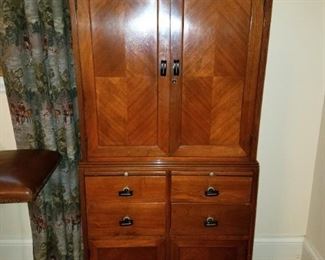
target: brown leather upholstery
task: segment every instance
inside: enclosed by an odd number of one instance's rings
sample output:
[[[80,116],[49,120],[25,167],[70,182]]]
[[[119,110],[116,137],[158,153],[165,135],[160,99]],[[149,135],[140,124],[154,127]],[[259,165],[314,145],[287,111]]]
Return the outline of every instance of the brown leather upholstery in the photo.
[[[16,150],[12,151],[0,151],[0,203],[19,202],[29,202],[36,196],[58,164],[60,160],[60,156],[58,152],[42,150]]]

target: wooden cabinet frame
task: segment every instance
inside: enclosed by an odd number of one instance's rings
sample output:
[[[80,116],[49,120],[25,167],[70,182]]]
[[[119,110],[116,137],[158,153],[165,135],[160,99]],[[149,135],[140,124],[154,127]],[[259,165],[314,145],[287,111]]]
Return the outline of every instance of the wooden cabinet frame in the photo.
[[[143,100],[144,104],[149,102],[155,113],[151,122],[153,137],[148,141],[143,139],[122,141],[100,140],[107,137],[104,129],[100,134],[98,128],[98,95],[96,88],[96,72],[94,57],[94,35],[92,25],[96,21],[91,13],[91,5],[96,2],[104,5],[111,0],[69,0],[72,24],[74,57],[77,75],[82,157],[80,164],[80,185],[83,231],[85,246],[85,258],[95,259],[99,248],[147,247],[156,249],[159,254],[158,259],[179,259],[179,251],[181,247],[218,248],[231,248],[239,260],[248,260],[252,258],[259,167],[256,157],[260,117],[272,5],[272,0],[257,0],[237,1],[229,0],[217,1],[221,5],[225,3],[225,13],[230,12],[234,18],[240,8],[244,8],[246,17],[239,17],[236,25],[229,25],[229,30],[240,31],[243,20],[246,33],[243,42],[248,45],[239,45],[238,50],[245,49],[248,58],[239,60],[234,66],[237,72],[227,70],[224,75],[214,68],[209,70],[213,77],[238,78],[243,81],[240,94],[234,99],[239,110],[235,134],[228,140],[215,141],[211,136],[202,136],[191,122],[197,120],[198,129],[211,133],[213,123],[204,119],[206,111],[211,112],[213,108],[199,110],[203,119],[195,118],[195,107],[204,106],[204,102],[198,103],[198,99],[212,96],[211,91],[203,95],[201,90],[191,94],[191,81],[201,77],[200,73],[189,75],[194,71],[204,67],[204,59],[190,69],[186,64],[191,64],[191,49],[204,44],[199,36],[193,44],[187,42],[188,32],[184,29],[189,21],[187,16],[190,11],[200,11],[200,6],[193,6],[200,1],[188,0],[151,0],[144,3],[153,3],[156,26],[152,39],[154,47],[151,53],[152,57],[149,63],[154,66],[149,81],[155,78],[154,89],[150,89],[151,97]],[[135,176],[166,176],[166,186],[165,235],[158,234],[144,237],[139,235],[127,236],[88,237],[87,210],[87,202],[85,183],[85,177],[124,176],[126,173]],[[246,220],[248,228],[242,234],[219,233],[209,238],[194,234],[171,232],[172,184],[171,178],[175,173],[194,181],[193,176],[206,176],[213,174],[226,178],[231,177],[251,179],[250,192],[228,189],[234,193],[243,194],[244,198],[228,197],[223,201],[206,202],[196,196],[196,203],[187,200],[193,195],[183,198],[188,189],[180,189],[178,196],[183,199],[182,203],[209,204],[213,207],[222,207],[223,203],[231,205],[244,205],[251,210]],[[166,61],[167,68],[165,77],[159,76],[161,60]],[[176,61],[180,63],[180,77],[174,77],[173,65]],[[232,108],[230,101],[221,112],[225,111],[224,121],[233,115],[226,112]],[[219,12],[216,17],[225,23],[229,17]],[[205,7],[201,17],[203,22],[208,15],[209,8]],[[238,6],[227,6],[227,1],[238,4]],[[224,127],[220,134],[226,133],[228,127]],[[138,0],[131,3],[139,4],[142,0]],[[97,74],[105,77],[104,71]],[[221,186],[226,187],[227,179]],[[102,10],[100,5],[95,11]],[[143,44],[138,38],[139,46]],[[141,126],[140,119],[136,124]],[[193,85],[200,87],[198,82]],[[204,87],[209,86],[203,82]]]
[[[272,0],[258,1],[252,0],[250,30],[247,49],[247,67],[242,99],[240,131],[239,141],[237,145],[209,144],[196,144],[192,145],[182,144],[182,77],[182,73],[175,85],[171,83],[173,77],[171,72],[173,60],[180,59],[182,69],[183,52],[182,45],[184,40],[182,32],[184,25],[183,15],[184,11],[184,0],[157,0],[158,12],[157,16],[158,24],[164,24],[158,27],[157,36],[157,120],[157,136],[156,145],[100,145],[97,132],[98,126],[96,101],[94,68],[93,56],[91,50],[94,42],[92,42],[90,8],[88,0],[80,0],[76,4],[74,0],[70,0],[71,6],[75,56],[77,60],[78,75],[78,92],[82,118],[82,148],[84,161],[127,161],[141,160],[154,161],[158,159],[167,160],[182,160],[186,158],[192,160],[196,158],[201,161],[247,161],[255,159],[258,136],[259,122],[263,87]],[[159,77],[159,60],[167,60],[167,77]],[[170,19],[170,27],[166,25],[166,17]]]

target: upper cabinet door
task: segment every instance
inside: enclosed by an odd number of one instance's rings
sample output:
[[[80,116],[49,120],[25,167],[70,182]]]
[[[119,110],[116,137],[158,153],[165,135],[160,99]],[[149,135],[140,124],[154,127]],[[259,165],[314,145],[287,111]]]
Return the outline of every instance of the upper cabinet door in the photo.
[[[174,68],[180,67],[179,77],[175,69],[171,88],[172,94],[171,153],[175,156],[226,157],[236,158],[249,156],[251,139],[254,127],[255,105],[257,94],[257,81],[259,68],[260,52],[263,24],[263,0],[172,0],[171,43],[171,60],[175,63]]]
[[[83,97],[83,112],[85,124],[85,134],[87,142],[87,160],[110,157],[137,156],[165,156],[168,151],[168,135],[169,129],[168,116],[169,88],[164,86],[169,84],[169,71],[165,77],[160,77],[160,60],[169,60],[169,18],[170,4],[164,0],[78,0],[78,9],[77,14],[80,63],[82,79]]]

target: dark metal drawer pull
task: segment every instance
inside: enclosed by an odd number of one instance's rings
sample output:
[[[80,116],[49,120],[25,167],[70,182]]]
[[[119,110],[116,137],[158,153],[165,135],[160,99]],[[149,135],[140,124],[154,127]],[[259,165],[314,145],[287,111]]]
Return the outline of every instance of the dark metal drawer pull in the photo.
[[[207,227],[214,227],[218,226],[218,221],[216,220],[212,217],[207,217],[207,218],[204,222],[204,226]]]
[[[173,69],[173,75],[175,76],[179,76],[180,74],[180,60],[174,60]]]
[[[167,74],[167,61],[165,60],[161,60],[160,67],[160,75],[162,76],[166,76]]]
[[[205,192],[205,196],[209,197],[218,196],[220,193],[218,190],[211,186],[210,187],[209,186]]]
[[[124,227],[128,226],[132,226],[133,225],[133,221],[129,216],[125,216],[124,218],[123,216],[123,219],[119,221],[120,226]]]
[[[124,197],[125,197],[133,196],[133,191],[128,187],[124,187],[123,190],[118,192],[119,196]]]

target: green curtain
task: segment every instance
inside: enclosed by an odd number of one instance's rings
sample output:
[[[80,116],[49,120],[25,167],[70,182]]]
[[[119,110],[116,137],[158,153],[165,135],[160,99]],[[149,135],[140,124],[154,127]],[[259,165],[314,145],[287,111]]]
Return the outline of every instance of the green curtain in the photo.
[[[76,96],[76,87],[72,51],[69,9],[68,0],[0,0],[0,47],[1,61],[6,89],[16,141],[18,149],[32,149],[39,148],[59,151],[63,158],[61,163],[48,182],[36,201],[29,204],[29,209],[33,238],[34,259],[82,259],[82,251],[79,203],[79,192],[77,170],[79,155],[78,115]]]

